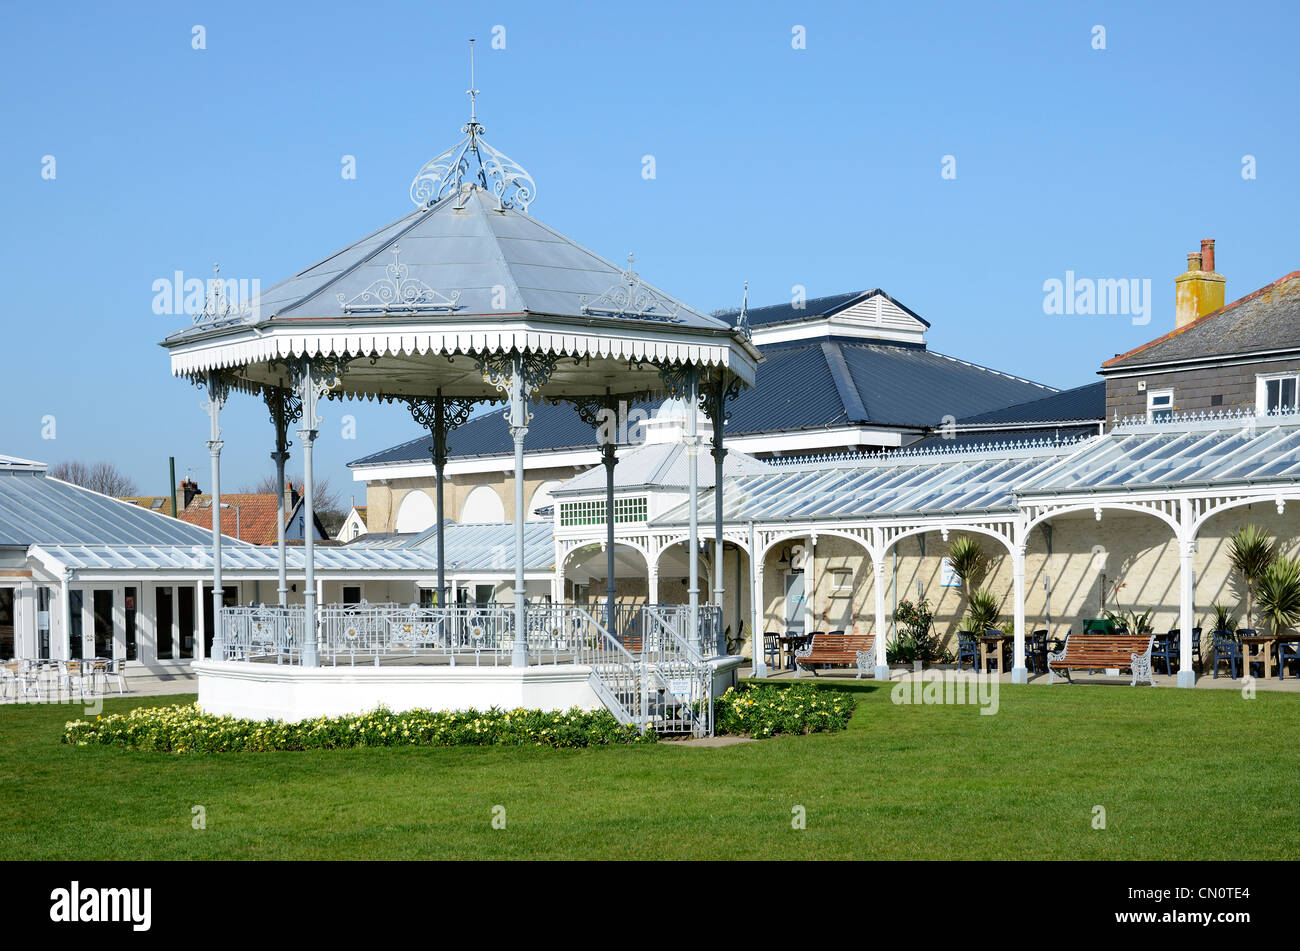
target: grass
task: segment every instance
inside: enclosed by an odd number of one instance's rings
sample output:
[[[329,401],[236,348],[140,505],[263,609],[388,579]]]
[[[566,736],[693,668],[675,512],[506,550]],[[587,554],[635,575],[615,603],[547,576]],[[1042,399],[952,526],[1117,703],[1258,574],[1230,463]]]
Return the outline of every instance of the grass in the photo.
[[[81,714],[80,706],[0,706],[0,859],[649,858],[1293,859],[1300,856],[1300,694],[1263,693],[1248,702],[1235,692],[1137,688],[1103,685],[1002,687],[998,715],[981,717],[973,706],[897,706],[874,684],[850,684],[860,701],[847,731],[707,748],[676,744],[567,750],[536,748],[368,749],[341,751],[178,756],[59,744],[63,723]],[[142,705],[190,702],[191,696],[106,701],[106,714]],[[791,829],[791,809],[806,808],[807,829]],[[206,830],[191,829],[193,805],[206,809]],[[506,807],[506,830],[491,828],[495,805]],[[1106,830],[1091,828],[1096,805],[1106,808]]]

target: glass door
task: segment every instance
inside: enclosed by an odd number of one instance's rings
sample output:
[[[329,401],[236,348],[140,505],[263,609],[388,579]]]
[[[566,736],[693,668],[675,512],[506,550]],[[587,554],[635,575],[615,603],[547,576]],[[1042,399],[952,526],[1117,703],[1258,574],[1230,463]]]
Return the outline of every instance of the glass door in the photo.
[[[42,660],[50,659],[51,618],[50,612],[52,597],[51,588],[42,586],[37,588],[37,638],[38,658]]]
[[[95,658],[112,658],[114,654],[114,624],[113,619],[114,591],[105,589],[95,589],[92,593],[94,652]]]
[[[174,651],[173,640],[174,610],[173,588],[168,587],[156,588],[155,595],[156,600],[155,625],[156,659],[163,660],[172,660]]]
[[[138,655],[136,616],[137,607],[136,600],[136,587],[126,587],[124,591],[125,635],[125,660],[136,660]]]
[[[787,631],[803,633],[804,625],[805,575],[801,572],[793,572],[786,575],[785,581],[786,627]]]
[[[0,587],[0,660],[7,660],[15,657],[16,589],[11,587]]]

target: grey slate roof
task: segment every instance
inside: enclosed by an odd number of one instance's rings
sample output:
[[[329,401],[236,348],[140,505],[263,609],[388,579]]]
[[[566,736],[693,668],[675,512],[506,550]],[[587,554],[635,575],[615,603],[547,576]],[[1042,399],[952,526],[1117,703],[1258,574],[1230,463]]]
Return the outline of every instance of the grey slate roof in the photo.
[[[449,298],[458,293],[455,309],[445,314],[448,320],[475,315],[532,314],[585,318],[584,303],[595,303],[609,291],[625,288],[625,271],[529,215],[514,209],[497,210],[494,198],[477,186],[409,213],[263,292],[258,302],[258,314],[242,323],[332,319],[348,322],[344,304],[376,302],[361,300],[366,289],[393,283],[395,267],[404,268],[399,277],[414,286],[421,282],[438,295]],[[657,314],[675,312],[674,326],[728,331],[730,322],[701,313],[644,282],[639,288],[650,295]],[[209,329],[199,324],[169,335],[167,341],[176,342]],[[392,313],[405,313],[397,305]]]
[[[758,367],[756,385],[729,403],[728,437],[860,424],[890,427],[924,428],[935,425],[946,415],[959,417],[1035,400],[1058,392],[1052,388],[963,361],[915,345],[822,339],[770,345],[760,348],[765,359]],[[535,406],[526,444],[528,451],[595,448],[595,431],[567,404]],[[501,412],[492,412],[468,422],[450,435],[448,445],[451,456],[508,455],[514,448]],[[431,441],[426,435],[353,461],[352,466],[430,461]]]
[[[1047,423],[1088,420],[1102,421],[1105,417],[1106,399],[1106,385],[1104,381],[1098,381],[1038,399],[958,419],[958,424],[980,425],[989,424]]]
[[[1300,350],[1300,271],[1295,271],[1266,286],[1163,336],[1103,363],[1101,372],[1184,361],[1216,356],[1232,356],[1263,351]]]
[[[203,546],[211,543],[211,532],[162,514],[48,477],[40,469],[0,467],[0,546],[57,545],[165,545]],[[227,538],[226,547],[246,544]]]
[[[875,296],[883,297],[928,327],[930,323],[879,289],[850,292],[805,300],[802,307],[796,307],[793,302],[747,309],[747,317],[752,326],[808,321],[828,317],[847,307]],[[730,324],[734,324],[739,316],[740,310],[731,310],[718,315]]]

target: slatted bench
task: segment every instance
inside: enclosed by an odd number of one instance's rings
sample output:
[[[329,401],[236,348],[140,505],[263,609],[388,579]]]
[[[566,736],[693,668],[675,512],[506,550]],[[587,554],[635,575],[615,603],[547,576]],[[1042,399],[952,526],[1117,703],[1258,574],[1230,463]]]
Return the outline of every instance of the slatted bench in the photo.
[[[1054,673],[1061,670],[1070,681],[1070,670],[1130,669],[1132,674],[1131,686],[1143,679],[1154,687],[1151,662],[1154,636],[1150,634],[1135,635],[1123,634],[1071,634],[1067,635],[1065,643],[1060,651],[1049,653],[1048,666],[1050,683],[1054,682]]]
[[[816,677],[816,665],[856,665],[858,669],[857,679],[861,679],[866,670],[874,665],[874,635],[858,635],[818,633],[813,635],[810,646],[796,654],[796,665],[810,667]]]

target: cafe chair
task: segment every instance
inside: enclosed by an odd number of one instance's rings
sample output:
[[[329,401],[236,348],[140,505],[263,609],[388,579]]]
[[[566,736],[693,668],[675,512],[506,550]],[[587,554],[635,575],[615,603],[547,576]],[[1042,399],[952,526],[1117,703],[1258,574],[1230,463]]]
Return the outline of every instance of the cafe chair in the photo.
[[[124,694],[124,671],[126,663],[123,659],[115,659],[109,661],[102,673],[107,687],[107,681],[114,681],[119,689],[119,695]]]
[[[1152,663],[1153,669],[1163,660],[1166,675],[1172,675],[1174,662],[1180,659],[1180,630],[1171,630],[1167,634],[1157,637],[1152,649]]]
[[[1300,642],[1278,642],[1278,676],[1279,680],[1285,679],[1285,671],[1288,663],[1296,665],[1296,675],[1300,677]]]
[[[1220,664],[1227,660],[1231,679],[1237,679],[1237,670],[1242,657],[1242,645],[1236,641],[1225,631],[1216,631],[1213,635],[1213,678],[1217,680]]]
[[[1026,664],[1027,670],[1042,673],[1046,672],[1048,645],[1048,631],[1044,629],[1033,631],[1027,641],[1026,648]]]
[[[965,662],[969,661],[974,671],[979,671],[980,657],[979,645],[974,635],[968,632],[958,632],[958,669],[962,670]]]
[[[768,631],[763,636],[763,656],[766,663],[773,668],[779,667],[780,659],[780,645],[779,640],[780,634]]]

